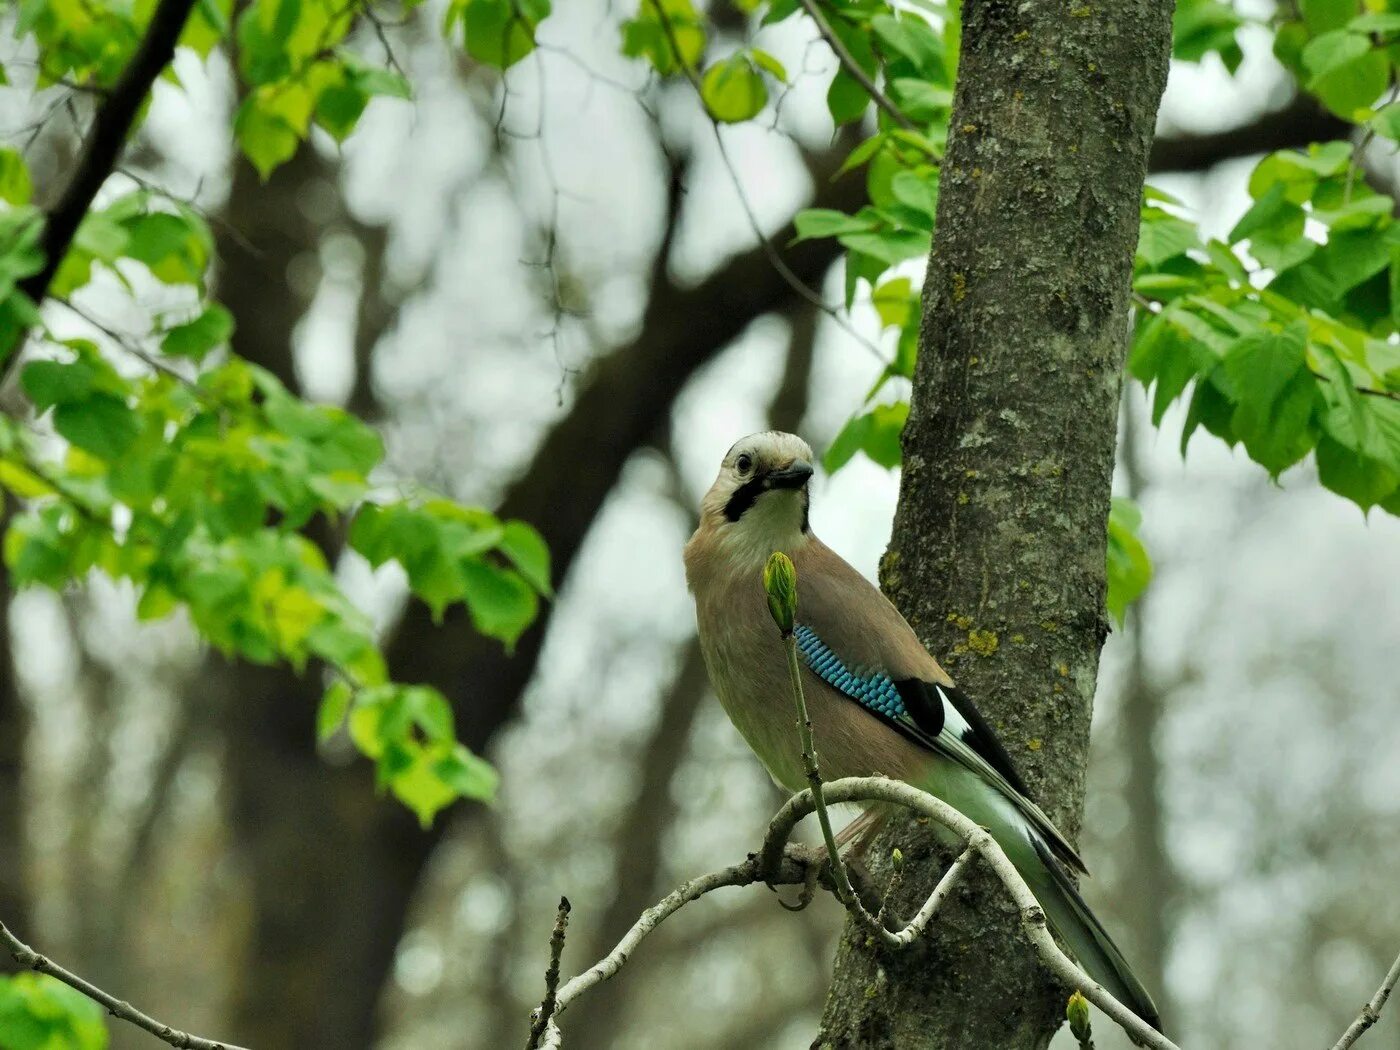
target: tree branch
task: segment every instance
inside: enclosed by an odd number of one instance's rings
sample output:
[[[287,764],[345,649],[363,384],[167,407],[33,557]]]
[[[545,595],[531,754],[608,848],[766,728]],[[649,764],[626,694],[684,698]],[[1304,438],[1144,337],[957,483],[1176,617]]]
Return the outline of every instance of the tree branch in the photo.
[[[173,58],[176,43],[198,0],[160,0],[142,41],[132,59],[98,111],[88,135],[74,173],[57,205],[47,215],[41,246],[46,259],[41,270],[19,282],[18,288],[37,304],[46,296],[49,286],[95,196],[116,165],[121,148],[154,81]],[[0,380],[7,377],[19,355],[13,351]]]
[[[1303,148],[1311,143],[1347,137],[1352,126],[1323,109],[1316,101],[1305,95],[1298,95],[1284,108],[1261,114],[1250,123],[1207,134],[1184,134],[1159,137],[1153,142],[1149,159],[1149,170],[1155,173],[1205,171],[1226,160],[1266,153],[1289,148]]]
[[[174,1029],[113,996],[33,950],[13,934],[0,921],[0,940],[20,966],[55,978],[102,1006],[112,1015],[139,1027],[179,1050],[245,1050],[233,1044],[207,1039]]]
[[[1017,870],[990,834],[949,805],[911,785],[881,777],[852,777],[825,784],[822,791],[826,803],[885,803],[904,807],[947,828],[967,844],[964,851],[944,875],[910,927],[910,940],[924,929],[974,855],[981,858],[1007,890],[1019,912],[1022,927],[1045,966],[1061,983],[1078,990],[1141,1045],[1157,1050],[1180,1050],[1173,1042],[1147,1024],[1090,977],[1061,949],[1049,932],[1044,911]],[[760,853],[750,855],[744,862],[689,880],[642,914],[612,951],[599,962],[565,984],[557,994],[556,1017],[585,992],[618,974],[642,940],[683,906],[717,889],[766,882],[770,885],[804,885],[809,877],[810,863],[785,844],[799,821],[818,809],[811,789],[793,796],[770,822]],[[543,1049],[560,1050],[563,1035],[551,1018],[544,1023]],[[1381,992],[1387,995],[1400,975],[1399,959]],[[538,1023],[541,1015],[537,1009],[532,1019]],[[834,891],[835,883],[827,879],[826,886]]]
[[[1385,979],[1373,997],[1366,1003],[1361,1012],[1334,1045],[1332,1050],[1347,1050],[1356,1043],[1359,1038],[1379,1020],[1380,1013],[1400,979],[1400,956],[1397,956],[1386,975]]]

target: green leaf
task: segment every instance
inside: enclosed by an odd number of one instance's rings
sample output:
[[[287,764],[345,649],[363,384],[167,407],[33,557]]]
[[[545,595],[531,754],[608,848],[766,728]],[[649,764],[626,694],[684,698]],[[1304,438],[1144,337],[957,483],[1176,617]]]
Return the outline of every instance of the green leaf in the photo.
[[[505,522],[499,545],[500,550],[507,556],[525,579],[540,593],[546,595],[552,595],[550,553],[548,547],[536,529],[523,521],[514,520]]]
[[[323,743],[330,739],[344,724],[353,700],[353,692],[350,686],[342,680],[336,680],[326,691],[318,708],[317,721],[317,740]]]
[[[249,95],[240,107],[235,119],[234,132],[240,148],[257,169],[262,179],[266,180],[275,169],[294,155],[300,142],[300,137],[294,128],[281,117],[266,111],[260,107],[258,97],[255,93]]]
[[[1178,0],[1173,19],[1173,57],[1188,62],[1199,62],[1209,54],[1218,53],[1231,73],[1235,72],[1242,58],[1242,53],[1237,41],[1237,32],[1245,22],[1230,6],[1217,0]]]
[[[762,69],[768,73],[781,83],[786,84],[788,80],[787,72],[784,66],[775,56],[764,50],[757,48],[750,48],[749,54],[754,62]]]
[[[877,224],[876,220],[829,209],[816,208],[800,210],[794,218],[794,225],[797,235],[793,243],[804,240],[839,236],[848,233],[868,232],[876,228]]]
[[[827,106],[833,121],[839,126],[858,121],[864,114],[871,101],[870,96],[856,79],[842,67],[834,75],[827,94]]]
[[[55,405],[84,401],[90,396],[97,382],[97,371],[85,361],[66,363],[49,360],[39,360],[27,364],[22,371],[20,378],[22,387],[40,413],[44,412]]]
[[[648,57],[657,71],[664,76],[679,72],[683,69],[694,70],[705,52],[706,40],[705,26],[690,0],[641,0],[637,16],[623,24],[623,54],[634,57]]]
[[[1363,35],[1341,30],[1334,30],[1322,34],[1311,40],[1302,52],[1302,59],[1305,69],[1315,76],[1326,74],[1367,54],[1371,49],[1371,42]]]
[[[1192,249],[1198,249],[1200,245],[1199,237],[1193,224],[1156,209],[1144,209],[1136,254],[1138,259],[1150,267],[1155,267]]]
[[[151,212],[133,217],[124,223],[129,235],[126,251],[129,256],[143,263],[157,279],[167,284],[201,285],[211,252],[212,240],[201,221],[189,213]]]
[[[140,431],[140,421],[135,412],[120,398],[107,394],[94,394],[81,402],[60,403],[54,411],[54,425],[59,434],[76,446],[105,460],[115,460],[122,456],[135,440]]]
[[[927,229],[931,231],[936,215],[937,194],[938,184],[936,175],[923,176],[913,171],[906,170],[896,174],[891,182],[891,189],[896,199],[926,217],[928,221]]]
[[[1394,493],[1400,484],[1400,474],[1375,459],[1357,452],[1325,435],[1319,439],[1316,450],[1319,479],[1326,488],[1352,501],[1364,510],[1368,510]]]
[[[871,460],[887,469],[898,467],[903,459],[900,438],[908,416],[909,407],[907,401],[875,406],[871,411],[851,418],[837,436],[823,458],[823,466],[827,473],[834,473],[847,463],[857,452],[864,452]]]
[[[499,783],[499,776],[494,768],[487,762],[474,754],[459,743],[449,754],[438,760],[433,769],[434,774],[461,797],[488,802],[494,799]]]
[[[1137,534],[1141,523],[1141,511],[1132,501],[1122,497],[1113,497],[1108,522],[1107,573],[1107,604],[1109,611],[1121,627],[1124,623],[1127,607],[1141,596],[1152,579],[1153,567],[1145,547]]]
[[[882,327],[891,327],[902,328],[916,315],[918,300],[913,291],[911,279],[902,276],[877,286],[872,293],[871,300],[881,320]]]
[[[479,61],[500,69],[508,69],[535,49],[535,31],[542,20],[549,15],[551,8],[549,0],[460,0],[455,6],[460,7],[468,54]]]
[[[1345,26],[1349,20],[1356,15],[1357,7],[1355,0],[1299,0],[1298,8],[1308,29],[1314,34],[1321,34]]]
[[[1384,50],[1371,50],[1368,38],[1343,33],[1346,42],[1338,41],[1312,55],[1313,61],[1323,68],[1314,72],[1306,87],[1337,115],[1350,120],[1356,111],[1374,103],[1388,87],[1391,65]],[[1320,37],[1304,48],[1304,61],[1307,65],[1310,50],[1324,38]],[[1353,41],[1359,41],[1366,50],[1359,50]]]
[[[509,649],[534,619],[539,605],[535,591],[520,573],[496,567],[481,559],[467,559],[460,568],[466,603],[474,625],[481,633],[501,640]]]
[[[944,44],[925,20],[911,15],[900,17],[881,14],[871,19],[870,24],[876,39],[886,53],[905,59],[913,69],[908,71],[929,82],[949,83]]]
[[[1249,238],[1260,230],[1279,231],[1286,236],[1302,237],[1305,221],[1305,215],[1301,207],[1286,198],[1287,188],[1283,182],[1273,182],[1267,189],[1244,214],[1228,234],[1228,242],[1233,245]]]
[[[234,324],[232,314],[220,305],[214,304],[209,306],[195,319],[167,330],[162,340],[161,349],[166,355],[190,358],[199,362],[213,349],[228,342],[233,332]]]
[[[0,150],[0,200],[16,206],[28,204],[32,194],[32,185],[27,166],[21,153],[13,147],[3,146]]]
[[[888,229],[865,233],[844,234],[838,237],[839,242],[849,249],[882,262],[887,266],[893,266],[908,260],[926,258],[930,249],[930,233],[911,230]]]
[[[1236,408],[1230,425],[1250,455],[1274,476],[1301,459],[1313,444],[1309,425],[1319,399],[1316,381],[1306,368],[1307,323],[1300,320],[1281,332],[1263,330],[1243,336],[1228,351],[1222,364],[1234,390]]]
[[[767,88],[755,64],[741,52],[713,64],[704,74],[701,84],[701,93],[708,111],[714,119],[727,123],[741,122],[752,118],[762,111],[767,102]]]
[[[1385,35],[1396,33],[1400,33],[1400,13],[1391,11],[1363,14],[1352,19],[1346,24],[1346,28],[1356,33],[1373,33]]]
[[[101,1007],[77,991],[49,976],[26,972],[0,977],[0,1046],[8,1050],[104,1050],[109,1045]]]
[[[1400,102],[1391,102],[1380,108],[1368,122],[1369,126],[1380,135],[1393,140],[1400,140]]]
[[[1339,311],[1344,295],[1389,266],[1395,234],[1400,234],[1400,228],[1390,227],[1395,233],[1371,230],[1335,232],[1325,245],[1311,253],[1307,259],[1279,274],[1268,286],[1271,291],[1302,305],[1317,307],[1334,314]]]

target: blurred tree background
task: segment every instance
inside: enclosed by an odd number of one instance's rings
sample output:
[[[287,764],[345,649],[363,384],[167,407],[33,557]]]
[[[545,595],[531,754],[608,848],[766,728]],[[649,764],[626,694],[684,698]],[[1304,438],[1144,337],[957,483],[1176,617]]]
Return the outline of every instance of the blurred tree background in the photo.
[[[336,26],[335,57],[314,32],[303,42],[308,69],[334,65],[299,121],[277,80],[301,75],[258,63],[278,14],[324,4],[194,5],[206,38],[181,48],[96,202],[182,218],[182,237],[208,235],[189,281],[102,267],[102,227],[79,232],[92,275],[62,273],[24,360],[111,361],[113,383],[148,373],[142,354],[189,378],[242,359],[267,371],[254,412],[279,390],[340,408],[382,436],[383,454],[356,460],[356,489],[321,486],[296,527],[328,556],[326,578],[363,613],[393,682],[430,683],[451,703],[457,739],[501,777],[491,806],[462,802],[442,810],[427,828],[393,794],[376,791],[364,739],[317,728],[327,679],[283,663],[211,653],[196,605],[158,622],[137,621],[150,581],[92,575],[72,559],[45,580],[7,540],[7,599],[0,603],[0,921],[97,983],[190,1031],[221,1033],[249,1047],[497,1047],[523,1044],[559,894],[575,903],[565,970],[597,957],[677,879],[741,858],[780,799],[709,696],[678,554],[721,453],[741,434],[772,425],[808,436],[834,472],[816,486],[815,531],[872,577],[889,533],[917,310],[956,63],[958,14],[941,5],[896,4],[906,14],[868,57],[903,119],[874,107],[797,5],[480,1],[346,7],[322,20]],[[1392,94],[1400,8],[1322,0],[1274,7],[1180,0],[1136,267],[1137,336],[1125,391],[1117,489],[1138,502],[1153,580],[1110,639],[1096,697],[1084,849],[1096,877],[1085,888],[1161,1005],[1183,1047],[1330,1046],[1400,947],[1400,913],[1386,889],[1399,861],[1395,580],[1400,580],[1400,430],[1328,424],[1331,391],[1400,388],[1394,367],[1400,255],[1392,219],[1399,112]],[[805,1047],[817,1031],[842,915],[828,899],[795,916],[758,891],[706,900],[648,939],[632,967],[567,1014],[568,1046],[708,1049]],[[13,250],[29,188],[47,212],[80,168],[80,146],[155,6],[114,0],[24,0],[4,8],[1,194]],[[426,491],[531,525],[549,548],[554,595],[535,614],[483,625],[483,603],[430,585],[404,556],[375,572],[368,526],[357,536],[339,523],[366,491],[382,506],[422,510]],[[1298,422],[1273,384],[1264,408],[1269,428],[1230,412],[1249,399],[1217,375],[1217,346],[1303,323],[1299,357],[1276,385],[1315,378]],[[83,431],[35,422],[44,388],[8,364],[6,416],[36,428],[36,448],[81,447]],[[5,477],[8,516],[52,495]],[[534,602],[529,557],[503,540],[494,567],[514,564]],[[1295,272],[1269,299],[1248,291],[1257,274]],[[186,333],[199,352],[172,353],[172,330],[226,310]],[[886,5],[832,4],[866,28]],[[113,1026],[111,1045],[151,1045],[140,1031]],[[1184,466],[1177,436],[1203,425]],[[906,18],[933,29],[897,45]]]

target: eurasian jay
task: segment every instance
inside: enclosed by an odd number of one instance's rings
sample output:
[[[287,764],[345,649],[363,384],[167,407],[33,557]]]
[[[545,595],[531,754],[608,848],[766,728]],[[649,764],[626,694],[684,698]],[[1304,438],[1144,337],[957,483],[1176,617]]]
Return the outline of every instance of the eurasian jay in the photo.
[[[1161,1027],[1153,1001],[1075,887],[1068,871],[1087,873],[1080,857],[1031,797],[1012,760],[985,719],[926,650],[903,617],[875,586],[813,535],[809,523],[812,450],[800,438],[778,431],[744,437],[730,449],[701,505],[700,524],[684,549],[688,585],[695,599],[699,637],[711,682],[727,714],[779,786],[796,793],[806,785],[783,644],[768,611],[762,569],[773,551],[788,553],[797,569],[798,602],[795,630],[809,715],[824,779],[882,774],[927,790],[989,830],[1042,904],[1052,928],[1089,974],[1154,1027]]]

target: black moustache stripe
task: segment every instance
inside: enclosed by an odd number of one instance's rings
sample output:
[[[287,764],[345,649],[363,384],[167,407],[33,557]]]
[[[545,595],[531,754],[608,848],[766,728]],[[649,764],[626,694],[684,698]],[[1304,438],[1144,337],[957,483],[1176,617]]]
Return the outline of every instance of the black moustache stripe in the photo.
[[[757,477],[742,485],[732,494],[724,509],[725,518],[732,523],[738,522],[764,492],[772,491],[765,486],[762,478]],[[803,506],[803,516],[801,531],[806,534],[809,530],[810,495],[804,488],[802,492]]]
[[[731,496],[725,507],[724,513],[728,521],[737,522],[754,504],[760,495],[765,491],[762,478],[756,477],[738,488]]]

